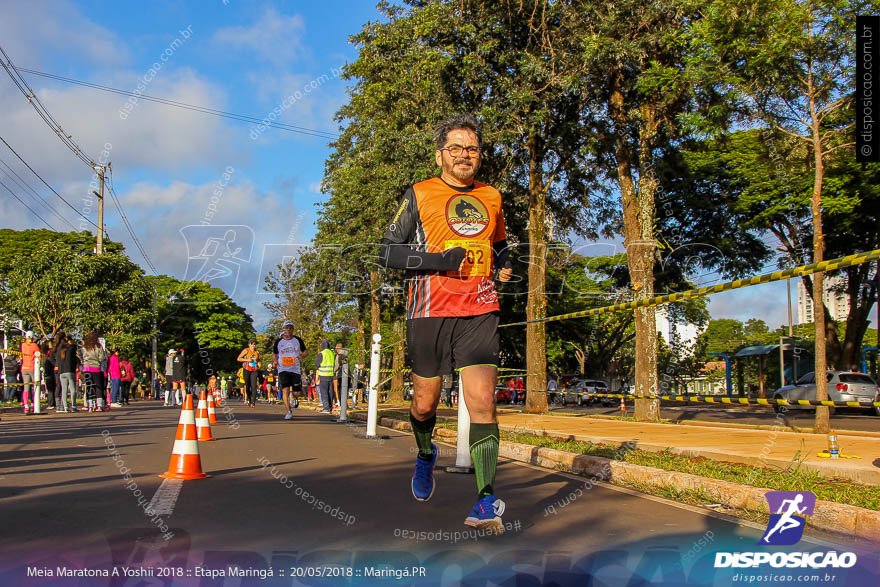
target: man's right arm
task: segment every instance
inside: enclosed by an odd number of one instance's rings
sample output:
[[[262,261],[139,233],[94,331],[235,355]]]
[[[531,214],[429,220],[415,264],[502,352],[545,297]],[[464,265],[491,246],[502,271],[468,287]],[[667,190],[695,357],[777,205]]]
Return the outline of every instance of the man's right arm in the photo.
[[[413,250],[410,245],[415,235],[418,223],[418,211],[413,187],[409,187],[402,197],[396,213],[380,245],[379,256],[380,265],[384,267],[414,271],[453,271],[458,269],[466,255],[465,249],[460,247],[453,248],[441,253],[432,253]]]

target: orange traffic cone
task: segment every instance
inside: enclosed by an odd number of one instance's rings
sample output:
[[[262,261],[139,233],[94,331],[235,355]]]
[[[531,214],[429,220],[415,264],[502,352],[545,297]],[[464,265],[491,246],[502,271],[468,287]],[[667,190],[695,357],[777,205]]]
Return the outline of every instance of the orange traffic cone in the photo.
[[[208,420],[209,424],[217,424],[218,422],[216,417],[215,406],[216,402],[215,399],[214,390],[209,390],[209,393],[207,395],[207,410]]]
[[[197,430],[197,437],[198,441],[212,441],[216,440],[212,435],[210,427],[206,395],[206,391],[202,389],[195,417],[195,421]]]
[[[185,394],[183,406],[173,447],[168,472],[158,476],[162,478],[188,480],[205,478],[210,476],[202,472],[192,398],[192,394]]]
[[[619,411],[624,412],[626,412],[626,408],[625,404],[624,399],[625,398],[621,397],[620,408],[619,406]]]

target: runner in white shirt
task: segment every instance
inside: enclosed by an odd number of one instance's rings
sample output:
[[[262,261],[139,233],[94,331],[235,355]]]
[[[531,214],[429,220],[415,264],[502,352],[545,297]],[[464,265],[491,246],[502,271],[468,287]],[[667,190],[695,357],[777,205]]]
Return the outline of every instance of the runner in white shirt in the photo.
[[[288,408],[284,417],[287,421],[293,418],[290,402],[290,395],[293,391],[294,399],[294,407],[298,407],[298,398],[301,394],[302,389],[301,382],[301,361],[306,352],[306,346],[301,338],[293,335],[293,323],[288,320],[283,323],[281,338],[275,341],[273,348],[278,375],[278,387],[282,389],[283,397],[282,405]]]

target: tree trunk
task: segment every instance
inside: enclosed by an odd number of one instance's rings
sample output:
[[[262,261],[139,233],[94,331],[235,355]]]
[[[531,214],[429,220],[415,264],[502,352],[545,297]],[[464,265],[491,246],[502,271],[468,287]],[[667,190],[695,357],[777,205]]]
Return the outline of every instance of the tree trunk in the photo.
[[[370,272],[370,284],[371,324],[371,335],[370,346],[372,343],[372,336],[380,332],[381,324],[381,314],[379,293],[381,289],[381,281],[379,273],[376,269]]]
[[[530,156],[529,171],[529,220],[528,229],[529,241],[528,292],[526,311],[527,321],[546,317],[546,295],[545,291],[546,271],[546,237],[545,233],[546,211],[546,191],[542,181],[543,146],[540,138],[532,133],[528,142]],[[524,411],[528,413],[544,413],[548,412],[546,366],[546,324],[542,322],[526,325],[526,344],[527,396]]]
[[[815,170],[814,186],[811,201],[813,229],[813,262],[818,263],[824,261],[824,239],[821,207],[822,203],[823,163],[823,148],[814,100],[811,95],[810,102]],[[828,400],[826,372],[826,334],[824,293],[824,272],[814,273],[813,286],[815,336],[815,377],[817,400],[822,401]],[[827,434],[830,429],[830,412],[828,406],[817,406],[814,427],[816,433]],[[812,78],[808,83],[812,87]]]
[[[633,155],[628,140],[628,127],[623,95],[618,77],[611,95],[609,104],[611,116],[615,123],[616,146],[615,153],[623,206],[625,242],[629,270],[635,301],[653,297],[653,272],[656,241],[653,237],[653,230],[655,209],[654,198],[656,182],[651,171],[651,146],[656,128],[653,110],[649,107],[642,108],[642,128],[640,132],[641,148],[639,158],[640,167],[638,193],[632,175]],[[656,395],[658,390],[656,325],[653,307],[638,308],[634,313],[636,341],[635,372],[635,395]],[[637,400],[635,402],[635,418],[646,420],[659,420],[659,400]]]
[[[356,346],[355,351],[356,355],[354,359],[354,363],[366,362],[368,354],[367,351],[367,344],[365,340],[366,322],[366,316],[370,301],[363,294],[357,297],[358,308],[357,319],[357,327]]]
[[[388,397],[389,401],[394,402],[403,402],[403,392],[404,374],[397,372],[403,368],[405,355],[404,352],[404,319],[401,317],[394,322],[393,327],[394,338],[398,341],[394,346],[393,353],[392,371],[396,373],[391,380],[391,390]]]

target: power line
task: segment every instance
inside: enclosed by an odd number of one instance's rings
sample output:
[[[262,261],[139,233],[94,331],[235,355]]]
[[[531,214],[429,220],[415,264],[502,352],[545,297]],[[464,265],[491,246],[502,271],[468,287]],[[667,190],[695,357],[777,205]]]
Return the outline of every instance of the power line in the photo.
[[[14,65],[5,50],[0,45],[0,53],[5,58],[5,62],[0,61],[0,63],[12,80],[16,86],[22,93],[38,114],[66,146],[81,160],[92,168],[97,164],[91,158],[87,156],[77,144],[72,139],[72,135],[68,135],[56,120],[51,115],[36,95],[34,91],[17,71]]]
[[[340,138],[338,134],[304,127],[269,121],[248,115],[239,114],[152,96],[137,93],[65,77],[30,69],[12,66],[18,72],[23,72],[73,84],[79,85],[99,90],[171,106],[248,123],[261,124],[265,126],[321,138],[332,139]]]
[[[47,226],[51,230],[57,233],[57,230],[53,227],[41,216],[34,210],[29,206],[20,198],[7,186],[0,180],[0,186],[6,189],[9,193]]]
[[[84,215],[73,206],[32,168],[11,146],[1,135],[0,140],[35,176],[59,198],[79,216],[85,220],[97,229],[101,231],[101,228]]]
[[[0,157],[0,163],[9,171],[0,170],[14,183],[20,188],[24,190],[24,193],[28,193],[33,199],[41,204],[63,222],[76,231],[76,227],[60,214],[55,208],[51,206],[46,198],[41,194],[35,190],[4,160]]]
[[[154,274],[158,276],[158,272],[146,252],[140,241],[134,231],[125,213],[117,195],[116,194],[112,184],[112,168],[110,177],[111,181],[107,183],[108,191],[119,213],[127,230],[132,238],[135,245]]]
[[[0,51],[6,61],[1,64],[15,84],[28,100],[40,116],[62,141],[75,155],[92,169],[96,170],[100,167],[108,170],[108,166],[100,166],[79,147],[70,135],[66,134],[60,125],[38,99],[35,93],[18,71],[5,51],[0,46]],[[147,263],[156,275],[157,271],[140,242],[126,216],[123,208],[111,185],[108,184],[108,189],[126,228]],[[4,139],[3,141],[6,145],[35,175],[39,176],[11,147]],[[49,187],[53,192],[73,209],[75,209],[40,177],[41,181]],[[99,244],[104,231],[102,226],[92,223],[99,232]]]

